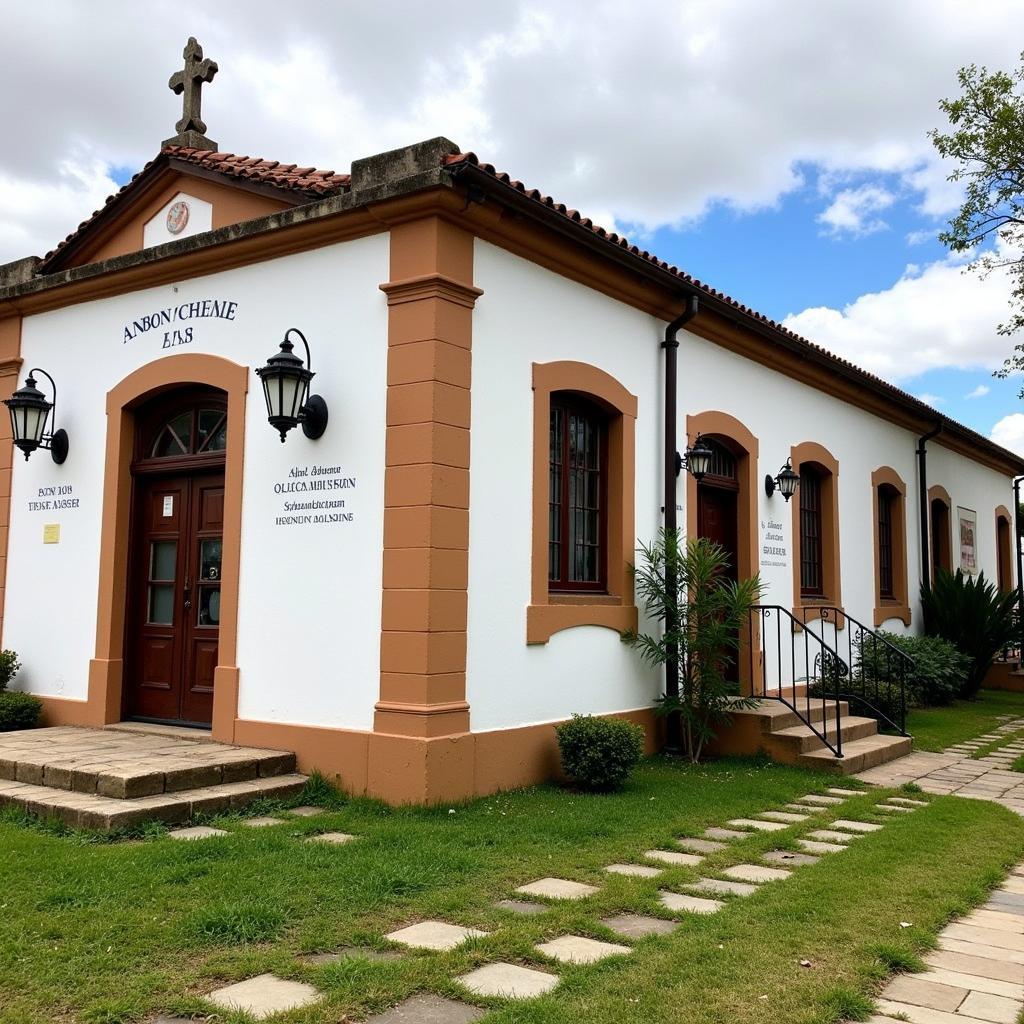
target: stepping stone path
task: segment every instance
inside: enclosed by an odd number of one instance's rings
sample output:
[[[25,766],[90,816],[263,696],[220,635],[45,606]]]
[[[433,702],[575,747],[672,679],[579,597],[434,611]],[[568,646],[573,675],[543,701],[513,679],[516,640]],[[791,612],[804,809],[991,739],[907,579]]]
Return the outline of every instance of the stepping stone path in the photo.
[[[616,916],[601,919],[601,923],[610,930],[628,938],[641,938],[651,935],[662,935],[670,933],[679,927],[678,923],[648,916],[629,913],[624,913]]]
[[[411,947],[441,951],[453,949],[471,939],[485,937],[491,933],[475,929],[462,927],[439,921],[428,920],[395,931],[384,936],[387,940]]]
[[[323,808],[304,805],[287,809],[287,813],[294,816],[305,817],[312,817],[323,813]]]
[[[856,821],[844,819],[837,819],[830,823],[833,828],[845,830],[860,833],[869,833],[878,831],[882,829],[884,825],[860,821]]]
[[[877,1000],[878,1013],[869,1020],[875,1024],[891,1024],[895,1018],[925,1024],[992,1022],[996,1024],[1015,1024],[1024,1008],[1024,898],[1016,891],[1022,868],[1018,866],[1004,884],[993,892],[985,905],[946,927],[939,935],[939,948],[923,957],[927,968],[922,974],[898,976],[891,980]]]
[[[548,877],[519,887],[515,891],[526,895],[543,897],[560,900],[581,900],[599,891],[597,887],[564,879]]]
[[[876,811],[888,813],[912,813],[915,808],[888,804],[880,804],[875,806],[874,810]]]
[[[690,896],[667,891],[662,891],[659,895],[660,901],[668,910],[689,912],[703,914],[710,914],[721,910],[725,905],[723,901]]]
[[[844,802],[845,798],[836,796],[830,796],[815,794],[810,794],[800,798],[797,803],[818,805],[823,807],[836,805]]]
[[[802,839],[797,839],[796,842],[801,849],[811,854],[823,854],[836,852],[840,852],[848,848],[843,845],[836,845],[831,843]]]
[[[454,980],[474,994],[482,996],[520,999],[536,997],[549,992],[557,986],[559,979],[556,975],[530,968],[502,962],[496,962],[484,966]]]
[[[227,831],[221,829],[205,826],[193,826],[174,830],[167,832],[168,837],[174,840],[185,841],[194,841],[206,838],[218,837],[230,835]]]
[[[699,855],[688,853],[682,853],[673,851],[655,850],[646,850],[643,855],[647,858],[657,860],[670,865],[677,866],[695,866],[701,863],[705,858]]]
[[[365,1024],[469,1024],[485,1015],[486,1011],[480,1008],[433,995],[419,994],[384,1012],[369,1018]]]
[[[568,934],[533,947],[545,955],[561,962],[573,964],[587,964],[596,962],[611,956],[625,955],[632,952],[631,947],[592,939],[586,937]]]
[[[780,822],[793,823],[801,822],[809,819],[811,814],[780,811],[767,811],[761,813],[758,817]]]
[[[547,912],[550,909],[548,905],[530,901],[509,899],[499,901],[494,905],[498,908],[522,915],[531,916]]]
[[[722,874],[733,880],[758,884],[765,882],[781,880],[791,877],[792,871],[752,864],[739,864],[723,869]]]
[[[703,836],[708,839],[715,840],[724,840],[728,841],[736,839],[745,839],[750,837],[750,833],[738,831],[734,829],[729,829],[717,827],[710,827],[704,830]]]
[[[842,798],[867,795],[868,790],[855,790],[839,787],[829,787],[826,792],[831,795],[842,797]]]
[[[807,838],[813,840],[827,842],[847,843],[861,836],[856,833],[837,831],[829,829],[819,829],[807,833]]]
[[[240,823],[245,827],[256,828],[268,827],[286,823],[283,821],[285,819],[263,816],[245,819]]]
[[[739,818],[726,822],[729,826],[767,832],[784,830],[790,826],[780,822],[759,820],[755,819]]]
[[[320,1000],[321,994],[312,986],[304,983],[283,979],[268,973],[211,992],[204,998],[223,1009],[244,1011],[257,1020],[262,1020],[278,1013],[307,1006]]]
[[[308,836],[304,841],[310,843],[323,843],[339,845],[343,845],[356,839],[355,835],[337,832],[329,832]]]
[[[659,876],[663,873],[661,869],[641,865],[629,864],[613,864],[605,867],[605,871],[610,873],[628,876],[651,878]]]

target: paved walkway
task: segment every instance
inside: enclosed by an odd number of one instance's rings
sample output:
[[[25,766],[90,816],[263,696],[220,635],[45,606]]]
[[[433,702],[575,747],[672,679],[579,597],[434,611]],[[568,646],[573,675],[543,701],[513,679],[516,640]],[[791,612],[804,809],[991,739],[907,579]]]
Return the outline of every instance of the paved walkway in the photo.
[[[890,981],[877,1000],[878,1014],[870,1018],[871,1024],[893,1024],[894,1018],[921,1024],[970,1024],[981,1021],[999,1024],[1016,1024],[1024,1007],[1024,866],[1018,866],[982,907],[948,925],[938,936],[938,949],[924,957],[928,968],[924,973],[899,975]]]
[[[898,786],[914,781],[924,792],[992,800],[1024,816],[1024,774],[1010,770],[1010,766],[1024,751],[1024,736],[1015,735],[1024,730],[1024,718],[1007,716],[1003,724],[983,736],[953,746],[939,753],[918,752],[858,774],[856,778],[881,786]],[[1000,743],[997,749],[978,759],[970,756],[976,751]]]

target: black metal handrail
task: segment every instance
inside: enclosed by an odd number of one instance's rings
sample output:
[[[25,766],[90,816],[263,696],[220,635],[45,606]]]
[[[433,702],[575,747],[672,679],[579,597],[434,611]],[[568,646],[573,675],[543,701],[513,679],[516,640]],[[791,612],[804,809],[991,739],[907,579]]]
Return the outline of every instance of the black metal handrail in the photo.
[[[847,664],[850,670],[844,677],[846,685],[841,698],[854,704],[902,735],[906,736],[906,679],[916,663],[911,657],[875,630],[868,627],[840,607],[815,604],[803,608],[803,628],[809,631],[814,620],[807,617],[813,611],[822,625],[832,625],[836,633],[835,646],[841,650],[840,633],[845,629]]]
[[[839,758],[843,757],[841,709],[842,678],[849,675],[849,666],[823,637],[809,630],[787,609],[777,605],[756,605],[751,609],[747,642],[749,659],[751,695],[758,698],[778,701],[786,706]],[[815,713],[820,703],[821,712],[820,724],[815,722]],[[820,695],[812,695],[812,689],[820,689]]]

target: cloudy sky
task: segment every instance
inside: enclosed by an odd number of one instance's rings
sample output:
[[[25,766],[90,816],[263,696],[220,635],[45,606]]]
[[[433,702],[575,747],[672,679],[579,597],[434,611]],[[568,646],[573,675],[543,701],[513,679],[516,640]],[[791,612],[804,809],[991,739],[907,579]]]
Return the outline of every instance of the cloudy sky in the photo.
[[[268,0],[154,2],[50,0],[4,4],[5,54],[0,70],[8,143],[0,147],[0,262],[47,251],[156,152],[180,115],[180,102],[166,86],[192,33],[222,69],[203,97],[209,133],[225,150],[346,171],[352,159],[441,134],[816,341],[905,388],[1002,443],[1024,451],[1024,406],[1017,397],[1021,382],[991,378],[1011,346],[994,328],[1007,314],[1005,282],[968,275],[935,239],[959,200],[926,135],[944,124],[937,100],[956,93],[956,69],[970,62],[1009,69],[1017,63],[1019,4],[1010,0],[830,0],[820,5],[801,0],[652,0],[475,4],[309,0],[296,10]]]

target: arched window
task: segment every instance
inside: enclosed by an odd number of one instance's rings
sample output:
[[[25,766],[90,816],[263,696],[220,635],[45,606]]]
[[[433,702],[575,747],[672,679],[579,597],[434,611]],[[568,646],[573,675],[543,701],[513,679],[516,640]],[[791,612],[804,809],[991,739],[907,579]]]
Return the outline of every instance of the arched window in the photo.
[[[882,599],[893,599],[895,595],[894,578],[894,542],[893,531],[894,507],[898,501],[899,494],[891,485],[883,484],[878,489],[878,546],[879,568],[879,592]]]
[[[906,484],[892,467],[881,467],[872,473],[871,480],[873,491],[875,566],[875,594],[874,625],[879,626],[890,619],[900,619],[908,626],[911,620],[908,592],[908,579],[906,513]]]
[[[808,463],[800,467],[800,484],[798,489],[800,513],[800,597],[821,597],[825,596],[823,554],[822,486],[823,469],[816,464]]]
[[[548,572],[549,588],[554,591],[602,591],[606,583],[607,501],[607,415],[595,404],[573,393],[557,392],[551,395],[549,457],[549,521]]]
[[[791,464],[800,479],[797,495],[791,503],[793,520],[792,533],[795,550],[793,554],[794,615],[804,622],[817,617],[823,607],[842,608],[838,487],[839,463],[825,447],[815,442],[803,442],[791,448]]]
[[[217,391],[203,389],[177,393],[162,401],[157,401],[148,406],[140,424],[136,450],[136,462],[148,463],[154,460],[172,462],[179,459],[217,461],[224,458],[227,440],[227,403]]]
[[[1005,592],[1013,589],[1012,546],[1012,532],[1010,512],[1002,505],[996,511],[997,574],[998,589]]]
[[[951,528],[950,503],[944,497],[934,494],[935,488],[928,489],[933,495],[930,501],[932,580],[940,570],[952,571],[951,548]]]

